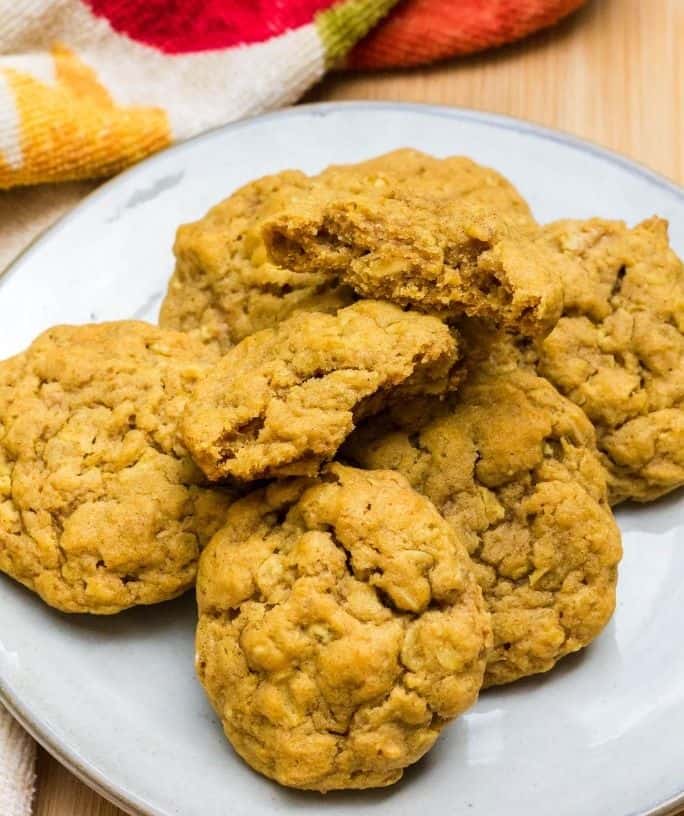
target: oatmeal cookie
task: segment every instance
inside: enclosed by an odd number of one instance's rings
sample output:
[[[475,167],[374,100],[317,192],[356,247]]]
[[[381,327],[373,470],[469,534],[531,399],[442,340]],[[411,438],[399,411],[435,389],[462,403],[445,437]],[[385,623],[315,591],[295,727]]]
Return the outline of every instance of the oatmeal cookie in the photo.
[[[210,488],[179,440],[176,426],[190,390],[207,370],[213,357],[205,347],[186,336],[134,321],[75,327],[59,326],[44,333],[24,352],[0,364],[0,569],[40,595],[45,602],[65,612],[114,613],[137,604],[151,604],[177,596],[193,585],[200,548],[221,524],[232,497],[229,492]]]
[[[447,404],[406,404],[372,420],[350,438],[342,454],[368,468],[393,468],[406,476],[414,488],[426,495],[466,542],[493,621],[494,647],[489,656],[484,685],[501,684],[551,669],[560,658],[585,646],[598,635],[614,612],[617,566],[621,556],[620,533],[607,504],[605,475],[596,453],[593,430],[584,413],[533,372],[519,369],[513,356],[507,363],[480,369]]]
[[[384,299],[450,318],[462,316],[483,317],[526,334],[536,335],[547,332],[559,318],[564,299],[556,265],[563,258],[538,237],[538,230],[513,226],[505,214],[463,200],[443,201],[412,191],[403,191],[400,185],[388,182],[350,194],[321,187],[312,190],[307,197],[263,222],[263,236],[272,260],[281,266],[309,276],[314,270],[327,270],[364,297]]]
[[[313,269],[308,273],[297,273],[269,261],[261,234],[262,223],[270,216],[284,209],[297,209],[315,187],[337,190],[359,191],[370,186],[397,185],[406,192],[429,195],[437,201],[464,200],[506,213],[511,221],[521,224],[533,223],[528,206],[513,186],[499,174],[462,157],[438,159],[406,148],[358,164],[332,166],[313,179],[297,171],[287,171],[251,182],[214,207],[201,220],[179,227],[175,245],[176,265],[160,315],[160,326],[193,333],[204,342],[224,350],[256,331],[273,326],[300,310],[332,313],[356,299],[352,291],[326,270]]]
[[[317,180],[331,191],[359,193],[372,188],[380,190],[390,186],[403,196],[427,197],[440,203],[461,201],[504,214],[508,222],[519,227],[533,227],[536,223],[527,203],[515,187],[501,174],[464,156],[454,156],[438,158],[411,148],[402,148],[357,164],[331,165],[318,176]]]
[[[684,265],[668,245],[667,222],[654,217],[630,229],[624,223],[593,219],[586,221],[563,221],[549,225],[544,231],[551,244],[576,263],[562,267],[566,304],[562,319],[538,347],[537,369],[557,388],[586,412],[596,428],[599,448],[609,475],[609,497],[612,504],[628,499],[650,501],[684,484]]]
[[[226,526],[216,534],[201,558],[198,583],[197,671],[236,751],[256,770],[284,785],[321,791],[390,785],[432,746],[444,725],[476,702],[491,638],[490,622],[464,545],[427,499],[414,492],[402,476],[389,472],[367,472],[332,464],[319,479],[276,483],[237,502],[229,512]]]
[[[298,310],[333,312],[355,300],[352,292],[326,273],[315,271],[307,275],[297,275],[268,261],[261,235],[261,224],[268,215],[281,209],[309,188],[310,180],[303,173],[287,171],[251,182],[214,207],[199,221],[183,225],[178,230],[174,247],[176,264],[160,314],[159,324],[163,327],[187,332],[216,349],[225,350],[254,332],[275,325]]]
[[[377,411],[392,401],[416,394],[442,394],[457,383],[457,342],[447,327],[436,318],[404,311],[386,302],[361,301],[332,315],[301,312],[272,329],[266,329],[245,339],[224,356],[211,372],[202,378],[188,403],[182,426],[184,439],[195,460],[211,479],[230,478],[244,481],[284,475],[315,475],[321,462],[331,458],[359,419]]]

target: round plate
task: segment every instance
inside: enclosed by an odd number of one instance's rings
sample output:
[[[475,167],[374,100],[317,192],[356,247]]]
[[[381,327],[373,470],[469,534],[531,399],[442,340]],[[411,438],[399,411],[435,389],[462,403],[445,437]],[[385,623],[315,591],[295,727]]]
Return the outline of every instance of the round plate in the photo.
[[[258,816],[281,813],[356,816],[360,807],[370,807],[377,816],[469,814],[520,816],[619,816],[668,813],[684,803],[684,602],[684,496],[680,493],[647,507],[622,507],[618,514],[625,545],[616,617],[596,643],[582,654],[566,659],[550,674],[484,693],[476,707],[447,730],[433,751],[394,787],[377,792],[320,795],[290,792],[256,775],[233,754],[193,674],[193,597],[104,619],[59,615],[9,579],[0,578],[0,688],[4,702],[50,752],[124,810],[157,816]],[[355,161],[405,145],[440,155],[464,154],[503,172],[521,189],[540,220],[597,215],[635,222],[656,212],[670,219],[674,246],[684,252],[684,194],[678,188],[635,164],[591,145],[512,119],[458,110],[403,105],[353,103],[300,107],[227,126],[161,153],[104,185],[32,246],[0,281],[0,358],[19,351],[49,325],[136,317],[154,321],[172,266],[171,246],[176,225],[195,218],[238,186],[260,175],[292,167],[312,172],[332,163]]]

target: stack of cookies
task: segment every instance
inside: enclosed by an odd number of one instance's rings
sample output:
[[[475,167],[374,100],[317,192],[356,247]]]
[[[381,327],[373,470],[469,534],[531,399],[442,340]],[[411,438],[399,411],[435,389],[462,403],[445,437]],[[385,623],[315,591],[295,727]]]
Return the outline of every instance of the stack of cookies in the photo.
[[[292,170],[252,182],[177,233],[176,264],[158,327],[129,322],[49,329],[23,353],[0,364],[0,568],[60,611],[105,614],[168,600],[198,584],[197,672],[234,748],[253,768],[285,785],[321,791],[390,785],[432,746],[442,729],[474,703],[481,689],[550,670],[562,657],[589,644],[613,615],[621,542],[611,506],[625,500],[650,501],[684,484],[684,266],[668,246],[667,223],[655,217],[634,227],[599,219],[538,225],[520,194],[500,175],[465,158],[437,159],[408,149],[355,165],[331,167],[313,178]]]

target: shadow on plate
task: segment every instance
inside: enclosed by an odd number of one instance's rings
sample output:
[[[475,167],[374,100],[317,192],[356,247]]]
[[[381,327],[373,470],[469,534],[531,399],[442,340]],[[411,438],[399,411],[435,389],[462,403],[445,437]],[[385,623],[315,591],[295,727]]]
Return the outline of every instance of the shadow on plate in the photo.
[[[0,584],[3,595],[12,595],[25,610],[26,614],[36,618],[38,624],[51,627],[67,635],[72,634],[77,637],[136,640],[158,639],[170,630],[189,629],[194,630],[197,618],[195,594],[193,590],[176,599],[159,604],[135,607],[114,615],[67,614],[52,608],[43,602],[37,595],[8,577],[0,574]]]
[[[407,769],[399,782],[386,788],[358,791],[339,791],[326,794],[324,799],[316,792],[297,791],[279,787],[276,783],[272,783],[283,803],[288,807],[296,807],[302,809],[320,809],[322,803],[343,806],[357,805],[366,808],[383,805],[394,796],[400,795],[405,785],[415,785],[417,781],[448,761],[456,768],[467,768],[469,753],[467,728],[464,722],[458,720],[447,727],[431,751],[418,762]],[[577,653],[567,656],[548,672],[505,685],[491,688],[481,693],[480,701],[485,707],[496,699],[496,707],[505,706],[507,700],[519,695],[529,696],[549,683],[553,683],[581,671],[595,650],[593,645]],[[469,803],[453,803],[466,807]],[[448,744],[445,738],[448,732]]]
[[[684,515],[682,511],[682,504],[684,500],[684,487],[668,494],[653,502],[642,504],[634,502],[626,502],[615,508],[615,514],[622,531],[627,533],[634,531],[640,532],[661,533],[682,526]]]
[[[569,676],[581,670],[586,662],[590,659],[596,644],[592,644],[578,652],[568,655],[560,660],[551,670],[522,679],[509,684],[491,687],[482,691],[481,699],[486,700],[495,694],[501,699],[514,697],[520,695],[529,695],[543,688],[549,683],[558,683],[561,678]]]
[[[334,791],[323,795],[315,791],[300,791],[281,787],[272,782],[283,804],[289,808],[309,809],[320,810],[322,806],[355,806],[369,808],[382,805],[401,793],[405,786],[414,784],[418,778],[428,773],[436,766],[444,763],[437,758],[440,747],[444,742],[441,736],[435,746],[420,760],[406,770],[400,781],[387,787],[363,790]],[[451,747],[449,760],[453,760],[453,746]],[[449,729],[458,729],[458,723],[454,723]]]

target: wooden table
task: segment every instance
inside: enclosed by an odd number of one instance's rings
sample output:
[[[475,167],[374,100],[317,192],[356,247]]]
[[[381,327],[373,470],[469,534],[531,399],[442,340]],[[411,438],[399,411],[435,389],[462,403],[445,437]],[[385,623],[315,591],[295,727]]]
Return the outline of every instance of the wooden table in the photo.
[[[372,99],[417,101],[470,107],[513,115],[563,129],[608,146],[630,156],[677,181],[684,182],[684,58],[684,2],[680,0],[593,0],[584,10],[554,30],[490,54],[416,70],[365,75],[333,75],[307,97],[311,101],[339,99]],[[93,185],[89,183],[0,194],[0,268],[33,234],[75,203]],[[121,812],[90,791],[43,752],[39,758],[35,816],[122,816]]]

